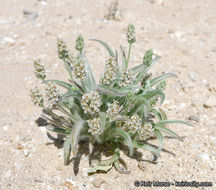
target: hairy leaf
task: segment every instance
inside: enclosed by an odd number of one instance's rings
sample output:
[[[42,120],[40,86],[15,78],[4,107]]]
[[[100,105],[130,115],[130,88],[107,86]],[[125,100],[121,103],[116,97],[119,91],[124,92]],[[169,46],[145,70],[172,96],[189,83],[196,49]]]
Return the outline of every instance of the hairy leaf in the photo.
[[[50,79],[52,80],[48,80],[42,81],[46,83],[49,82],[53,82],[60,86],[65,88],[69,90],[77,90],[74,86],[69,83],[63,82],[65,81],[54,80]]]
[[[130,155],[132,156],[133,152],[133,144],[131,138],[128,133],[123,130],[119,128],[114,128],[110,130],[109,133],[109,139],[113,139],[111,138],[118,136],[123,137],[124,141],[125,139],[127,143],[129,148]]]
[[[71,133],[71,137],[72,145],[71,143],[72,151],[73,155],[76,156],[78,148],[78,144],[80,136],[81,131],[84,126],[84,123],[82,122],[76,122],[74,126]]]
[[[122,46],[120,46],[121,53],[122,57],[122,71],[125,72],[127,67],[127,62],[126,58],[125,51],[124,51]]]
[[[148,71],[161,57],[162,56],[157,56],[154,60],[153,59],[150,65],[151,66],[146,67],[146,66],[142,68],[143,67],[140,67],[141,71],[138,72],[140,73],[138,73],[134,82],[134,84],[138,84],[138,82],[140,82],[145,76]],[[136,70],[138,70],[137,68]]]
[[[159,107],[160,114],[161,112],[162,120],[167,120],[167,116],[165,112],[160,108]]]
[[[144,97],[148,100],[149,100],[156,97],[160,96],[161,101],[160,104],[164,104],[163,103],[165,99],[165,95],[161,90],[157,89],[152,89],[154,90],[149,90],[144,93],[145,94],[138,95],[140,96],[144,95]]]
[[[191,126],[194,126],[190,123],[185,121],[179,120],[162,120],[158,122],[157,121],[156,125],[159,124],[157,125],[164,124],[168,124],[177,123],[175,124],[179,123]]]
[[[127,95],[123,93],[116,89],[112,89],[101,85],[99,85],[96,87],[96,91],[97,90],[102,93],[105,94],[114,95],[112,96],[123,97]]]
[[[101,123],[102,130],[104,131],[106,124],[106,113],[102,112],[99,112],[99,116]]]
[[[169,77],[174,77],[175,76],[176,78],[176,75],[172,73],[167,73],[165,74],[164,74],[151,80],[150,83],[151,87],[158,83],[159,82]]]
[[[163,132],[168,134],[174,137],[175,137],[181,141],[183,141],[183,139],[181,137],[171,130],[163,126],[159,125],[155,125],[154,129],[156,129]]]
[[[133,141],[134,147],[139,148],[143,148],[141,149],[147,150],[153,153],[154,154],[159,155],[159,150],[150,145],[146,144],[142,144],[135,141]]]
[[[112,165],[113,164],[106,166],[101,166],[99,165],[92,168],[92,169],[88,171],[88,174],[97,173],[95,172],[100,171],[107,172],[111,169]]]
[[[64,142],[63,146],[64,152],[64,164],[67,165],[68,165],[69,160],[71,152],[71,138],[69,137],[67,137]]]
[[[115,55],[113,51],[107,43],[97,39],[89,39],[92,41],[96,41],[100,43],[106,48],[110,55],[111,56],[115,58]]]
[[[87,88],[89,92],[90,91],[94,90],[94,89],[96,85],[94,77],[89,64],[87,59],[84,53],[83,52],[84,62],[85,60],[85,65],[86,77],[84,79],[84,83],[86,90]]]
[[[162,149],[163,145],[163,137],[160,131],[158,130],[154,130],[154,132],[159,142],[159,145],[158,150],[160,151]]]
[[[157,120],[162,120],[163,119],[161,113],[157,110],[153,108],[148,112],[154,113],[153,114],[159,119]]]
[[[49,130],[60,134],[65,134],[66,135],[70,134],[70,130],[64,129],[56,126],[50,125],[46,125],[48,126],[44,126]]]
[[[108,165],[112,164],[118,160],[120,155],[116,154],[115,154],[109,159],[100,161],[100,163],[98,164],[103,165]]]

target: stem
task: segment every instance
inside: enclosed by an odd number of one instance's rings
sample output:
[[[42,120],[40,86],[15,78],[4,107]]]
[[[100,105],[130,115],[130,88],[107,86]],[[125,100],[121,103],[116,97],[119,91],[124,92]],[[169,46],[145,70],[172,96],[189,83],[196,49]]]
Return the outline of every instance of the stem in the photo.
[[[125,69],[126,71],[128,66],[130,55],[132,45],[133,44],[129,43],[129,48],[128,55],[126,63],[126,69]]]
[[[99,134],[95,135],[95,140],[100,144],[104,143],[103,142],[99,135],[97,135]]]

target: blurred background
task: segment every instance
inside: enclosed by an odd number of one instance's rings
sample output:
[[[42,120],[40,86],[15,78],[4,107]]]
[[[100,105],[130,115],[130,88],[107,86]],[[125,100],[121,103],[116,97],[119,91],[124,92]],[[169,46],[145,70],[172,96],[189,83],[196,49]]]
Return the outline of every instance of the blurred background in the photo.
[[[191,181],[210,181],[215,182],[216,160],[216,64],[216,5],[215,0],[122,0],[116,1],[106,0],[10,0],[6,1],[0,0],[0,121],[0,189],[134,189],[134,180],[180,181],[184,180]],[[133,46],[131,57],[130,66],[140,64],[146,50],[152,48],[157,55],[161,55],[162,59],[152,69],[152,74],[160,74],[164,72],[173,72],[179,77],[168,79],[167,98],[163,107],[167,111],[170,118],[185,119],[194,123],[194,127],[182,126],[171,126],[173,130],[185,138],[185,142],[179,142],[175,139],[165,139],[164,148],[173,152],[176,156],[163,151],[157,164],[142,162],[137,163],[134,159],[123,157],[128,165],[131,174],[127,175],[119,174],[113,169],[106,175],[99,174],[89,177],[84,175],[89,167],[87,156],[82,157],[78,174],[74,175],[73,163],[68,166],[63,166],[63,154],[61,149],[57,149],[54,145],[46,145],[51,141],[47,138],[45,129],[37,128],[35,121],[40,115],[40,109],[33,105],[29,96],[29,90],[36,86],[41,86],[33,75],[33,61],[39,58],[46,69],[48,78],[63,79],[67,81],[68,77],[63,64],[58,58],[56,44],[58,38],[63,38],[73,53],[77,34],[82,34],[85,40],[85,50],[94,73],[98,80],[102,73],[108,54],[101,45],[88,39],[96,38],[105,41],[114,49],[119,50],[120,44],[127,50],[126,29],[129,23],[135,24],[137,41]]]

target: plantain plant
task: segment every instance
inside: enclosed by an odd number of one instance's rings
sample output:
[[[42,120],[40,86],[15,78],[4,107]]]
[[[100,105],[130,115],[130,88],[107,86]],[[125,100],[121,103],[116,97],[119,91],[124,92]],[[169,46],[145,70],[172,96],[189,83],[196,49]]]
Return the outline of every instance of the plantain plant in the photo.
[[[184,121],[167,119],[166,113],[160,107],[165,98],[166,78],[175,76],[173,73],[169,73],[154,77],[148,73],[149,69],[162,57],[154,55],[152,49],[146,51],[141,64],[129,69],[130,53],[132,47],[136,41],[135,27],[130,23],[127,29],[127,38],[129,49],[127,53],[120,45],[121,65],[117,52],[114,52],[108,44],[102,41],[95,39],[92,40],[100,43],[105,47],[109,55],[105,65],[104,72],[97,85],[85,54],[83,37],[79,34],[75,44],[76,53],[72,54],[65,43],[62,39],[58,39],[57,46],[59,58],[62,60],[69,75],[68,82],[57,80],[46,80],[46,72],[39,60],[34,61],[35,75],[45,86],[45,99],[37,87],[31,91],[31,97],[34,103],[43,108],[42,117],[46,122],[45,127],[49,130],[57,133],[64,141],[64,165],[70,164],[70,156],[76,157],[78,153],[78,147],[82,146],[80,142],[81,140],[89,143],[89,155],[91,155],[93,150],[97,149],[101,155],[106,149],[111,153],[111,157],[104,160],[99,160],[98,164],[88,171],[89,174],[99,171],[108,172],[114,166],[119,172],[124,173],[125,169],[120,161],[120,150],[129,156],[133,156],[134,150],[142,149],[150,151],[155,155],[159,155],[163,145],[163,133],[168,134],[180,140],[183,139],[174,132],[165,126],[166,124],[175,123],[190,124]],[[152,138],[158,138],[158,147],[150,145],[147,141]],[[60,94],[59,90],[56,86],[63,87],[65,90]]]

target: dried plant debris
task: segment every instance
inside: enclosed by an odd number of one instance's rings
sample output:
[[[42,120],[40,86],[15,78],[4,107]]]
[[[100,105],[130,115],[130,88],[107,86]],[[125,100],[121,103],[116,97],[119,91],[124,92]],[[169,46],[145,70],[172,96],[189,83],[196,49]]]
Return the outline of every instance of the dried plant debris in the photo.
[[[108,20],[114,20],[118,21],[122,20],[122,11],[119,7],[119,4],[117,0],[116,1],[112,1],[108,7],[108,11],[106,15],[104,17]]]
[[[161,108],[165,98],[166,78],[176,76],[172,73],[168,73],[153,77],[148,72],[151,67],[160,59],[160,56],[153,57],[153,49],[147,50],[140,65],[128,69],[130,58],[131,49],[136,41],[135,29],[134,25],[129,24],[126,35],[129,48],[127,52],[121,46],[120,50],[122,55],[121,60],[108,44],[100,40],[94,39],[105,47],[109,54],[105,64],[105,70],[98,84],[95,80],[84,51],[84,39],[80,34],[76,41],[75,48],[75,52],[71,53],[66,44],[61,38],[57,43],[57,52],[59,57],[63,62],[68,73],[69,77],[69,82],[51,79],[47,79],[45,68],[41,65],[39,60],[34,62],[34,72],[36,77],[41,80],[45,90],[45,99],[40,91],[36,88],[32,90],[30,95],[35,105],[39,106],[43,108],[43,113],[41,117],[46,123],[45,127],[50,130],[62,136],[64,143],[64,163],[69,165],[70,156],[76,157],[80,146],[82,146],[81,140],[89,144],[89,146],[97,150],[99,154],[103,155],[107,150],[111,153],[111,157],[105,160],[99,160],[98,164],[91,169],[88,173],[103,172],[108,172],[113,166],[121,173],[127,173],[120,165],[120,151],[133,157],[134,148],[148,150],[154,155],[158,155],[163,146],[163,133],[176,137],[179,141],[183,139],[170,129],[165,124],[178,123],[189,125],[191,124],[181,120],[168,120],[166,114]],[[157,138],[159,143],[157,147],[149,145],[148,141],[152,138]],[[60,94],[58,87],[66,89]],[[126,146],[129,151],[124,151]]]

